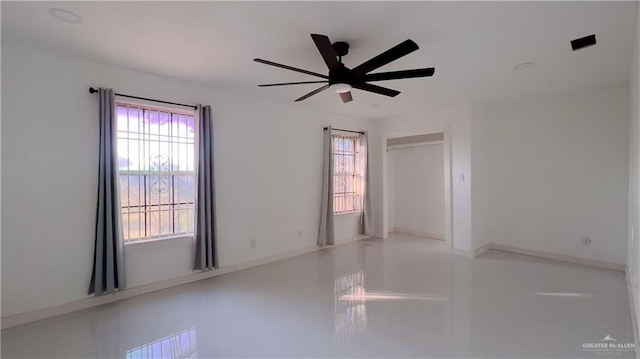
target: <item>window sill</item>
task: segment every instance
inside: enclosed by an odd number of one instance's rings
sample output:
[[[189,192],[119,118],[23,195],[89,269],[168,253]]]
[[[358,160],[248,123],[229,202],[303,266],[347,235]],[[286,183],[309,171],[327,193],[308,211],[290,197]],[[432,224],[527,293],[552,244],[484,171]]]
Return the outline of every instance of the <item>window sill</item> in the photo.
[[[359,212],[352,212],[340,213],[336,213],[335,212],[334,217],[358,217],[362,215],[362,211],[357,211]]]
[[[132,246],[145,244],[169,241],[177,240],[188,239],[192,240],[194,237],[194,235],[176,235],[178,236],[163,237],[150,239],[138,240],[137,241],[125,242],[125,246]]]

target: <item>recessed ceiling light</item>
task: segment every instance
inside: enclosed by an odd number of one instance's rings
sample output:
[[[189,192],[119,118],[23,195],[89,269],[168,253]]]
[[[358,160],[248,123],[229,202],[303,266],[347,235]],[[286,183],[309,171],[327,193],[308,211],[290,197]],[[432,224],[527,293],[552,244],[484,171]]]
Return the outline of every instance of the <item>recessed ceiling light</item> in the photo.
[[[78,24],[82,23],[82,20],[80,16],[68,10],[59,8],[50,8],[49,11],[50,14],[57,19],[68,23],[74,24]]]
[[[525,62],[518,64],[513,67],[514,70],[523,70],[531,68],[534,64],[533,62]]]

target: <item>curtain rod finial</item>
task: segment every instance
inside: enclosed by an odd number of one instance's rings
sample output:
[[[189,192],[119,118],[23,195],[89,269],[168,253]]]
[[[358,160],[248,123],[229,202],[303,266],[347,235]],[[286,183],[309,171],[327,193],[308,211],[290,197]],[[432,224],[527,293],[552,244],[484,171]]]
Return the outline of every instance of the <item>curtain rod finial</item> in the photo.
[[[89,88],[89,93],[94,94],[92,93],[97,93],[98,91],[98,90],[92,87]]]

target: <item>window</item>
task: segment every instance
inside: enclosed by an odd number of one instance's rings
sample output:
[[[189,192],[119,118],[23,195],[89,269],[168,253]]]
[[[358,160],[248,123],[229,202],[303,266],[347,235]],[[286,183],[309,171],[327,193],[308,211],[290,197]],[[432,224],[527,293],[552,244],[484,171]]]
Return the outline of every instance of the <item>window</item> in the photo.
[[[119,160],[119,176],[124,238],[125,242],[129,242],[175,236],[193,234],[194,230],[195,176],[195,123],[194,112],[158,108],[117,102],[117,148]]]
[[[334,165],[334,213],[338,214],[342,213],[357,212],[362,211],[362,166],[360,157],[357,150],[359,143],[359,137],[347,136],[336,134],[332,136],[332,141]]]

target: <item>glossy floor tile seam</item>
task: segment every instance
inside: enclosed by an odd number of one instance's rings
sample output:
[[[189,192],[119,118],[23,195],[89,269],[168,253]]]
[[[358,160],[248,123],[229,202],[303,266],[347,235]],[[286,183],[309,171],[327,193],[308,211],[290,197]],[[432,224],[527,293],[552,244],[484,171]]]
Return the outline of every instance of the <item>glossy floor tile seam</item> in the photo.
[[[392,238],[363,240],[172,288],[2,331],[2,357],[129,358],[169,357],[206,358],[224,357],[245,358],[428,357],[467,358],[486,357],[509,358],[595,358],[604,355],[587,347],[592,343],[606,343],[609,337],[620,343],[633,342],[626,282],[622,273],[498,251],[489,251],[475,259],[448,252],[445,242],[392,233]],[[634,352],[621,350],[615,357],[632,358]]]

